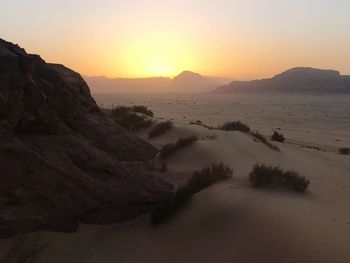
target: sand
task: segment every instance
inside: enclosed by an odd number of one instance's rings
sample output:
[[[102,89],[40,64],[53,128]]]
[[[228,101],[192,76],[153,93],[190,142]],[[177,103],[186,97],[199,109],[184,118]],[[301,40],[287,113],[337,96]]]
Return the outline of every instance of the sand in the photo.
[[[39,232],[28,235],[27,244],[35,242],[46,246],[38,255],[37,263],[81,263],[125,263],[202,262],[206,263],[257,262],[312,262],[323,263],[350,262],[350,157],[337,154],[337,140],[332,141],[330,133],[319,132],[320,136],[314,133],[311,140],[305,135],[312,127],[299,128],[299,132],[290,132],[291,137],[284,144],[276,143],[282,152],[277,152],[254,140],[251,136],[238,132],[227,132],[208,129],[188,124],[188,119],[222,119],[221,115],[189,114],[185,122],[182,118],[182,114],[166,113],[164,107],[163,114],[174,119],[175,127],[165,135],[150,140],[153,144],[159,147],[186,135],[197,134],[200,140],[194,144],[179,151],[168,160],[168,172],[162,176],[177,186],[184,184],[193,170],[201,168],[215,162],[222,161],[235,169],[233,178],[213,186],[195,195],[187,207],[181,210],[170,223],[156,227],[150,227],[148,214],[126,223],[107,226],[94,226],[81,224],[78,232],[70,234],[47,232]],[[303,195],[275,190],[256,190],[249,184],[248,175],[255,163],[278,165],[285,169],[293,169],[311,180],[311,184],[307,193]],[[10,245],[11,240],[0,240],[3,254]],[[343,129],[336,132],[336,137],[347,132],[345,123]],[[276,123],[266,121],[267,131]],[[304,147],[309,145],[320,147],[321,151]],[[339,127],[344,124],[336,121],[332,125]],[[147,139],[146,132],[138,134]],[[216,138],[208,139],[212,134],[216,134]],[[348,140],[344,134],[342,142]],[[321,122],[319,126],[328,127]],[[285,127],[292,124],[285,122]],[[324,137],[328,138],[325,144]]]

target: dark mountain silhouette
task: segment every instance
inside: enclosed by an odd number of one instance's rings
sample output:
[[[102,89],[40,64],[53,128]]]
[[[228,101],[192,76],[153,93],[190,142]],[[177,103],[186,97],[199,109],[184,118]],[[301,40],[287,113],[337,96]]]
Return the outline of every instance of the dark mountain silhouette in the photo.
[[[173,78],[166,78],[162,77],[152,78],[116,78],[112,79],[104,77],[84,77],[84,78],[90,87],[93,93],[143,93],[160,92],[183,93],[206,92],[218,86],[229,82],[229,80],[224,78],[206,77],[190,71],[185,71]]]
[[[246,81],[234,81],[227,85],[221,86],[214,90],[214,92],[248,92],[269,91],[292,92],[326,92],[324,93],[332,92],[341,93],[345,92],[350,93],[350,76],[340,75],[339,71],[317,69],[306,67],[296,67],[288,70],[271,78],[258,80]]]
[[[154,147],[139,138],[129,134],[101,111],[90,94],[89,88],[79,74],[61,65],[48,64],[37,55],[30,55],[18,46],[0,39],[0,212],[0,237],[8,237],[16,234],[39,230],[75,231],[79,222],[103,224],[129,219],[149,210],[152,205],[168,194],[171,188],[168,184],[136,169],[123,164],[118,161],[139,161],[151,159],[158,152]]]

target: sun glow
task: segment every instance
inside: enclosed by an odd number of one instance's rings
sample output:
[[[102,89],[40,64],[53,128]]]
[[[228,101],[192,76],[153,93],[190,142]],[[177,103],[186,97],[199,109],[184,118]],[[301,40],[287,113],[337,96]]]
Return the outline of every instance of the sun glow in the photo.
[[[162,57],[158,57],[154,56],[156,57],[150,58],[147,69],[148,73],[153,75],[156,76],[165,76],[171,74],[172,70],[173,71],[169,61],[166,59]]]
[[[141,39],[135,39],[127,46],[123,48],[122,60],[118,62],[124,66],[120,67],[125,71],[124,74],[134,76],[174,76],[176,75],[186,68],[196,69],[194,55],[191,51],[189,44],[184,42],[173,36],[167,35],[154,35],[152,36],[146,36]]]

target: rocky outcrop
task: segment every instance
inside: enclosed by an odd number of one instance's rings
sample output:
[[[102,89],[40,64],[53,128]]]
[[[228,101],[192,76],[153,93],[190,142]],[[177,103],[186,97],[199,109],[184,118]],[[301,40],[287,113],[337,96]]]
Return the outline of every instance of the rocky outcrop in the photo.
[[[227,85],[219,87],[213,91],[218,93],[239,92],[248,92],[271,91],[295,93],[300,92],[330,93],[350,93],[350,76],[340,75],[339,71],[329,70],[324,70],[305,67],[296,67],[298,68],[293,68],[279,74],[271,78],[258,80],[246,81],[234,81]]]
[[[101,111],[90,94],[89,88],[79,74],[61,65],[49,64],[36,55],[30,55],[16,45],[0,39],[0,237],[8,237],[18,233],[42,230],[72,231],[76,229],[79,222],[103,224],[130,219],[148,210],[152,204],[156,203],[171,190],[170,185],[156,178],[125,165],[120,161],[134,161],[151,159],[157,151],[153,146],[138,138],[129,134]]]

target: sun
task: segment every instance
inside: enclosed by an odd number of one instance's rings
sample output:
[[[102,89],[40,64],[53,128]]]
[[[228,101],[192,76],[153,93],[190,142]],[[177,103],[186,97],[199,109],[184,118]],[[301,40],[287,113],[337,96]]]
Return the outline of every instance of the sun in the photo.
[[[148,72],[146,74],[154,75],[155,76],[164,76],[171,75],[173,72],[173,68],[170,61],[162,57],[154,57],[148,60],[150,61],[145,63],[148,64],[147,69],[144,70]]]
[[[151,34],[140,38],[134,39],[128,43],[122,51],[122,59],[118,61],[119,68],[122,68],[125,76],[150,77],[158,76],[167,77],[171,77],[176,75],[188,68],[194,69],[196,68],[195,61],[190,45],[185,41],[183,41],[174,35],[164,34],[156,35],[158,34]]]

